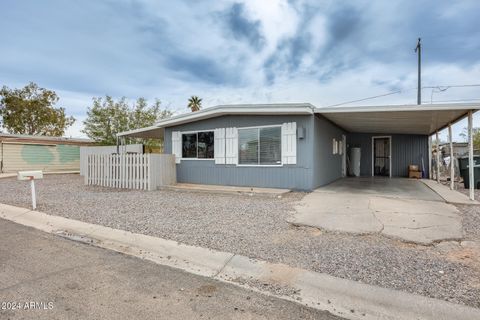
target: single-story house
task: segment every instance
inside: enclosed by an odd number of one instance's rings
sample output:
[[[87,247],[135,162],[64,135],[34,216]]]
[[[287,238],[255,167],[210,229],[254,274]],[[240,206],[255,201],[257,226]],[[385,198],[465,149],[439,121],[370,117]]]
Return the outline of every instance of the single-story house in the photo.
[[[288,104],[221,105],[165,119],[150,127],[120,133],[119,137],[155,138],[164,139],[164,153],[174,154],[176,158],[177,181],[186,183],[285,188],[301,190],[311,190],[347,175],[347,167],[358,167],[357,174],[367,176],[408,177],[408,165],[418,165],[428,177],[430,173],[431,153],[431,135],[479,109],[480,105],[470,104],[393,105],[385,106],[318,108],[308,103]]]
[[[9,172],[15,172],[23,170],[42,170],[46,172],[73,171],[79,171],[80,167],[80,146],[92,145],[93,141],[86,139],[76,139],[61,137],[56,137],[29,135],[18,135],[14,134],[0,133],[0,172],[4,173]]]

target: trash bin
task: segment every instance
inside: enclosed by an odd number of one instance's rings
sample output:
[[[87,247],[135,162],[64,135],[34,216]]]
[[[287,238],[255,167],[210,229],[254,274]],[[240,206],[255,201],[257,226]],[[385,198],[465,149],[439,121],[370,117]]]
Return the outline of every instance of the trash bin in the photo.
[[[466,156],[458,158],[460,172],[463,169],[468,169],[468,163],[469,161],[468,156]],[[480,165],[480,155],[474,155],[473,157],[474,165]]]
[[[480,189],[480,165],[474,165],[474,188],[479,189]],[[468,164],[467,167],[464,169],[460,169],[460,172],[464,182],[464,186],[467,190],[468,189],[470,185],[469,180],[469,173]]]

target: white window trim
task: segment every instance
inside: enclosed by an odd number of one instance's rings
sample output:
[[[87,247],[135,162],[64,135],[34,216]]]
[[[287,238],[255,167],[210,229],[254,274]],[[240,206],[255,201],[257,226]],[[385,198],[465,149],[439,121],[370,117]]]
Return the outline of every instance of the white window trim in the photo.
[[[237,158],[237,162],[236,166],[239,167],[281,167],[284,165],[283,162],[282,157],[280,157],[280,163],[278,164],[269,165],[261,164],[240,164],[240,152],[238,152]],[[238,131],[246,129],[255,129],[268,128],[272,128],[277,127],[282,128],[282,125],[262,125],[264,126],[259,126],[241,127],[237,128]],[[258,130],[258,141],[260,142],[260,130]],[[280,134],[280,145],[282,141],[282,134]],[[259,152],[260,144],[259,142],[257,151],[259,155]]]
[[[181,140],[180,138],[180,143],[182,147],[182,157],[180,158],[182,161],[185,160],[190,160],[209,161],[215,161],[215,158],[198,158],[198,133],[203,132],[213,132],[213,134],[215,130],[213,129],[211,130],[203,130],[185,131],[181,131],[180,134]],[[186,134],[193,134],[196,133],[197,135],[197,157],[193,158],[192,157],[186,158],[183,157],[183,135]],[[215,149],[215,145],[214,143],[214,147]]]

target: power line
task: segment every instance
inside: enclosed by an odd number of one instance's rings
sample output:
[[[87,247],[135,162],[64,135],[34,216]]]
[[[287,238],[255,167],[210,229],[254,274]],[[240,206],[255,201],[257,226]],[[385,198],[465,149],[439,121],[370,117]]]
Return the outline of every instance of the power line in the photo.
[[[329,107],[334,107],[339,106],[356,102],[360,102],[363,101],[387,96],[400,93],[404,91],[403,90],[399,90],[397,91],[396,91],[388,93],[375,96],[365,98],[356,100],[349,101],[337,104],[326,106]]]
[[[353,100],[326,106],[329,107],[335,107],[347,104],[369,100],[370,100],[383,97],[401,93],[417,89],[418,88],[411,88],[409,89],[392,91],[387,93],[355,100]],[[429,86],[425,86],[420,89],[439,89],[440,91],[444,91],[448,89],[449,88],[472,87],[480,87],[480,84],[464,84],[460,85],[453,85]],[[433,102],[454,102],[445,100],[443,101],[435,101]],[[471,101],[469,100],[460,100],[460,99],[457,101]],[[429,101],[432,103],[433,101]]]
[[[458,99],[442,100],[434,100],[429,103],[446,102],[465,102],[476,101],[480,101],[480,98],[473,98],[471,99]],[[424,102],[427,103],[428,105],[428,102]]]
[[[463,85],[444,85],[430,86],[426,86],[422,87],[422,89],[431,88],[450,88],[467,87],[480,87],[480,84],[465,84]]]

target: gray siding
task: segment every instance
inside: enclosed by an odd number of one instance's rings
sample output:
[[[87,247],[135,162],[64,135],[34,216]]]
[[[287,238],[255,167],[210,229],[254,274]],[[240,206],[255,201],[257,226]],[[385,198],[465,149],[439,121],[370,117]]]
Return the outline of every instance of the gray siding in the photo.
[[[302,116],[246,116],[225,116],[194,122],[165,129],[165,153],[171,153],[172,149],[171,140],[172,131],[183,131],[206,130],[231,127],[245,127],[281,124],[285,122],[297,122],[297,128],[304,127],[306,132],[304,139],[297,139],[297,165],[285,165],[281,167],[241,167],[233,165],[220,165],[211,160],[183,160],[177,167],[177,182],[242,186],[286,188],[301,190],[311,190],[313,185],[313,157],[312,153],[314,140],[313,131],[313,117],[308,115]]]
[[[428,174],[428,136],[424,135],[417,135],[395,134],[390,135],[386,134],[352,133],[347,135],[347,148],[356,147],[361,147],[361,176],[372,176],[372,136],[392,136],[392,177],[408,177],[408,165],[413,164],[422,167],[422,156],[425,164],[425,170]]]
[[[340,141],[342,140],[342,135],[344,131],[320,115],[316,115],[314,119],[314,125],[315,139],[313,147],[314,165],[314,175],[313,186],[318,187],[329,183],[340,178],[341,178],[342,162],[342,155],[339,154],[333,155],[333,139]]]

